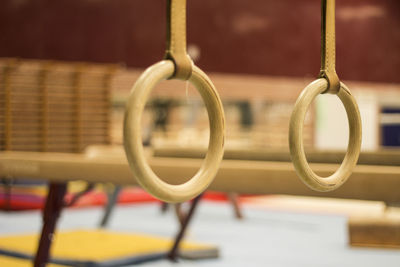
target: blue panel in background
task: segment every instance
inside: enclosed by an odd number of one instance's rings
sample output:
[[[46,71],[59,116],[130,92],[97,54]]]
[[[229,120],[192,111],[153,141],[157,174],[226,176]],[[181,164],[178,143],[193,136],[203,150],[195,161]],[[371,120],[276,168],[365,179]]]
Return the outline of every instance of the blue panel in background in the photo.
[[[381,125],[381,134],[382,146],[400,146],[400,122],[398,123],[394,123]],[[383,114],[381,115],[388,114],[399,114],[400,116],[400,108],[395,107],[397,108],[389,107],[391,108],[382,108],[381,113]]]
[[[400,125],[392,124],[394,125],[386,125],[382,126],[382,137],[381,135],[382,142],[382,146],[400,146]]]

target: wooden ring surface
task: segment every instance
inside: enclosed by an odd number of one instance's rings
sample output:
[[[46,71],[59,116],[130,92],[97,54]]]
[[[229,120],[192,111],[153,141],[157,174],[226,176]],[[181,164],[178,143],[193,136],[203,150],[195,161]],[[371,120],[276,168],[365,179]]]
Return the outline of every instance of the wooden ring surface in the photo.
[[[342,83],[340,83],[340,89],[337,95],[343,104],[347,114],[349,125],[349,140],[346,154],[340,167],[335,173],[328,177],[321,177],[314,173],[308,164],[304,150],[303,143],[303,124],[308,109],[315,97],[326,90],[328,86],[327,80],[322,78],[314,81],[305,88],[299,97],[296,102],[291,116],[289,130],[289,144],[292,160],[296,171],[301,180],[312,189],[318,191],[330,191],[339,187],[347,180],[356,164],[360,153],[362,132],[360,114],[357,103],[347,87]]]
[[[171,203],[183,202],[191,199],[198,195],[206,189],[213,180],[219,168],[220,163],[223,157],[225,123],[222,103],[213,84],[206,74],[197,67],[193,65],[193,71],[189,80],[197,89],[204,101],[209,117],[210,135],[208,151],[202,165],[197,173],[188,181],[179,185],[171,185],[161,180],[152,170],[146,160],[142,144],[141,131],[141,118],[146,103],[153,88],[160,82],[171,77],[174,72],[174,63],[169,60],[164,60],[149,67],[139,78],[131,90],[126,107],[124,121],[124,146],[127,158],[131,169],[139,184],[151,194],[160,200]]]

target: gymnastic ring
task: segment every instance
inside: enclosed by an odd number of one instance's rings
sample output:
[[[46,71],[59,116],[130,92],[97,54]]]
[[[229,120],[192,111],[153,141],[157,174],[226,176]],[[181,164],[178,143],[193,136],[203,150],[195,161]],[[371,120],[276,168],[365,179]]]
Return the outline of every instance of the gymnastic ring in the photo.
[[[124,121],[124,147],[130,167],[139,184],[151,194],[160,200],[171,203],[183,202],[191,199],[198,195],[206,189],[213,180],[218,170],[221,161],[223,157],[225,123],[222,103],[213,84],[206,74],[196,66],[193,66],[192,74],[189,80],[197,89],[204,101],[208,113],[210,124],[210,136],[208,150],[202,165],[197,173],[188,181],[179,185],[171,185],[161,180],[151,169],[145,158],[141,136],[141,118],[146,103],[153,88],[160,82],[171,77],[174,72],[174,63],[169,60],[163,60],[149,67],[139,78],[132,89],[126,107]]]
[[[361,146],[361,137],[362,133],[360,113],[356,102],[349,90],[343,83],[340,83],[340,89],[337,95],[343,104],[347,114],[349,125],[349,140],[346,154],[342,163],[338,170],[330,176],[325,178],[321,177],[314,173],[308,164],[304,150],[302,133],[304,121],[308,108],[315,98],[318,95],[327,89],[328,83],[326,79],[322,78],[314,81],[305,88],[297,100],[294,107],[290,121],[289,132],[289,144],[292,160],[298,175],[303,182],[312,189],[323,192],[334,190],[342,185],[349,177],[358,160]]]

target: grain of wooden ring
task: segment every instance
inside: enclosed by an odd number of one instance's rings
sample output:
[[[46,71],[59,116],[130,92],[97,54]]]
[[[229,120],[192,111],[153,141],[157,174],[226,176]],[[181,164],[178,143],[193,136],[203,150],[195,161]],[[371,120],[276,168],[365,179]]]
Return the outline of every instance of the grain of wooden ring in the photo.
[[[338,170],[330,176],[325,178],[319,176],[312,171],[307,161],[303,145],[303,137],[302,133],[304,120],[308,109],[310,105],[317,95],[326,91],[328,84],[327,79],[320,78],[308,85],[303,91],[297,100],[290,120],[289,137],[289,143],[292,160],[298,175],[303,182],[312,189],[319,191],[330,191],[339,187],[347,180],[356,164],[359,156],[361,145],[361,122],[359,110],[356,102],[349,90],[343,83],[340,83],[340,89],[337,94],[344,106],[348,117],[349,127],[349,138],[347,151],[344,159]]]
[[[196,87],[204,101],[208,113],[210,124],[210,136],[208,152],[202,165],[199,170],[191,180],[179,185],[172,185],[164,182],[154,173],[146,161],[142,145],[141,132],[141,119],[145,104],[152,89],[161,81],[170,78],[173,74],[175,69],[173,61],[168,60],[164,60],[149,67],[139,78],[133,87],[129,96],[126,108],[124,122],[124,144],[125,150],[130,167],[135,177],[141,186],[154,196],[166,202],[175,203],[189,200],[201,193],[209,186],[216,174],[223,156],[224,138],[224,114],[222,104],[214,86],[206,74],[197,67],[193,65],[193,71],[189,81]]]

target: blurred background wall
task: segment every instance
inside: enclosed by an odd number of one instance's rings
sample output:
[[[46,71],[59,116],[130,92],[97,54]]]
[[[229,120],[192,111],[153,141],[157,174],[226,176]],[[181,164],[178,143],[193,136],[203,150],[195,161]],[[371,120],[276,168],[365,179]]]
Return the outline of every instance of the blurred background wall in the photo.
[[[129,67],[146,67],[162,58],[165,45],[165,9],[166,1],[150,0],[1,0],[0,5],[0,57],[11,57],[84,61],[111,63],[123,63]],[[198,58],[197,64],[207,71],[285,76],[303,76],[314,77],[318,72],[320,64],[320,0],[304,0],[300,1],[288,0],[188,0],[188,40],[189,48]],[[337,69],[341,79],[400,83],[400,0],[337,0]]]

